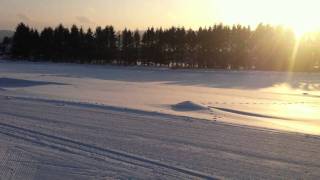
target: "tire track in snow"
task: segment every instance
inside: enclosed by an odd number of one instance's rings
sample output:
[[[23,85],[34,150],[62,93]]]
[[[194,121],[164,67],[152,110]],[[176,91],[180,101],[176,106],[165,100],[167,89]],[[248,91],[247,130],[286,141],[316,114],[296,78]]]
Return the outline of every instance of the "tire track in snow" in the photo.
[[[116,160],[136,165],[138,164],[131,161],[137,161],[146,164],[154,165],[159,167],[168,169],[192,176],[205,179],[218,179],[212,175],[178,166],[166,164],[166,163],[156,160],[116,150],[103,148],[64,138],[46,134],[23,128],[14,126],[8,124],[0,123],[0,133],[5,135],[36,144],[65,152],[74,154],[78,151],[83,152],[81,153],[77,153],[83,156],[83,153],[89,153],[92,158],[92,154],[100,156],[107,158],[116,159]]]

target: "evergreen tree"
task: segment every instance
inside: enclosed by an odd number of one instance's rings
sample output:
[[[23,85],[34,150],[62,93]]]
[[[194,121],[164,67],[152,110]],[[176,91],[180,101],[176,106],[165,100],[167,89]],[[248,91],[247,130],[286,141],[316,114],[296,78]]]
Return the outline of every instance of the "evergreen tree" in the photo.
[[[49,27],[50,28],[44,28],[40,35],[40,49],[41,53],[39,53],[39,56],[42,58],[46,58],[51,59],[53,58],[55,53],[54,44],[55,40],[54,39],[54,31],[53,29]]]
[[[134,32],[133,39],[133,46],[134,50],[133,55],[133,59],[137,60],[135,61],[140,61],[140,57],[141,43],[141,39],[140,35],[139,30],[137,30]]]
[[[59,26],[55,28],[54,33],[54,51],[55,49],[54,56],[54,60],[58,62],[62,62],[64,60],[68,59],[68,49],[69,51],[68,44],[69,30],[62,25],[61,23]],[[68,61],[70,60],[66,60]]]
[[[29,58],[31,54],[30,39],[31,41],[30,29],[29,27],[22,23],[20,23],[17,27],[13,37],[12,54],[14,57],[25,58]]]
[[[92,28],[89,28],[84,36],[84,49],[83,47],[84,53],[84,57],[81,62],[82,63],[92,63],[94,62],[95,52],[95,42],[94,35],[91,29]]]
[[[185,67],[200,68],[243,69],[271,70],[286,71],[290,70],[299,71],[308,71],[319,70],[320,62],[320,33],[303,37],[299,42],[299,46],[296,45],[298,41],[292,31],[282,27],[277,27],[260,24],[255,30],[239,25],[235,25],[231,27],[222,24],[218,24],[207,28],[200,28],[196,31],[190,29],[187,31],[182,27],[174,27],[167,29],[160,28],[156,29],[152,27],[147,29],[141,37],[139,30],[133,31],[126,29],[117,33],[111,25],[104,28],[96,27],[94,34],[90,28],[85,32],[74,24],[70,29],[66,28],[61,24],[54,29],[50,27],[44,28],[40,33],[35,29],[30,28],[21,22],[17,27],[14,35],[12,39],[12,50],[11,55],[16,58],[23,58],[29,60],[51,60],[55,62],[66,62],[97,63],[102,64],[115,62],[126,65],[135,65],[140,61],[142,65],[157,66]]]
[[[123,64],[128,65],[135,65],[136,63],[136,59],[134,59],[134,42],[133,33],[129,30],[125,29],[122,33],[122,56]]]
[[[71,28],[69,37],[68,38],[68,45],[67,43],[68,48],[68,52],[67,55],[69,59],[70,57],[70,61],[74,61],[73,62],[78,59],[79,59],[80,55],[79,57],[80,47],[80,43],[81,39],[79,30],[77,26],[75,25],[74,24]]]

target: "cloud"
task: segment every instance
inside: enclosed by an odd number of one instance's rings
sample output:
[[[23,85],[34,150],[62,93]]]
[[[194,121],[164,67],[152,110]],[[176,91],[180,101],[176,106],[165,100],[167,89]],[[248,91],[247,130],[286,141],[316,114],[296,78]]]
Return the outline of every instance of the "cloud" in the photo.
[[[84,16],[78,16],[76,17],[77,21],[79,21],[81,23],[87,24],[91,24],[95,23],[88,18]]]
[[[20,21],[31,21],[31,20],[27,15],[23,14],[17,14],[17,18],[18,17]]]

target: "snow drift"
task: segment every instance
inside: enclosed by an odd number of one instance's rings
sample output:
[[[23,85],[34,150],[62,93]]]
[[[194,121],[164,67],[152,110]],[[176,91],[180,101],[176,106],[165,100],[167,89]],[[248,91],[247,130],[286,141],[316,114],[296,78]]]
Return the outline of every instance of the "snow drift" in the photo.
[[[186,101],[179,103],[171,106],[173,110],[178,111],[197,111],[208,110],[208,107],[204,106],[200,104],[195,103],[191,101]]]

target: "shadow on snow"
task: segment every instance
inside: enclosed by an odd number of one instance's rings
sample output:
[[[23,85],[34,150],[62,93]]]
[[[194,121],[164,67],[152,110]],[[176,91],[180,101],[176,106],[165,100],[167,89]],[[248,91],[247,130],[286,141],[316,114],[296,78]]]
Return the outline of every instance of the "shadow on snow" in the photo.
[[[19,79],[5,78],[0,78],[0,89],[3,88],[15,88],[30,87],[35,86],[52,85],[67,85],[67,84],[51,82],[39,81],[35,81]]]

